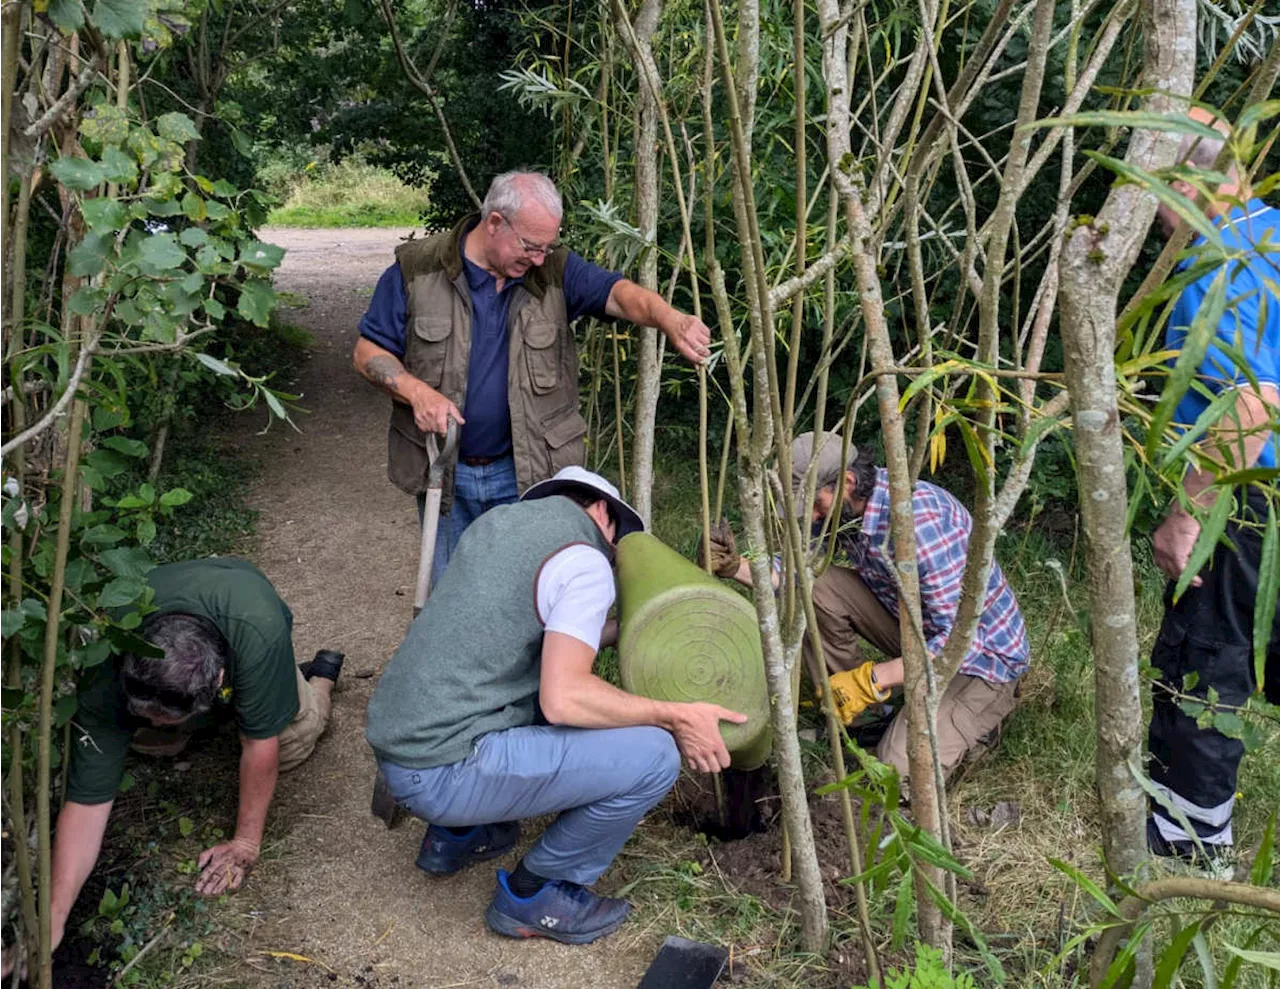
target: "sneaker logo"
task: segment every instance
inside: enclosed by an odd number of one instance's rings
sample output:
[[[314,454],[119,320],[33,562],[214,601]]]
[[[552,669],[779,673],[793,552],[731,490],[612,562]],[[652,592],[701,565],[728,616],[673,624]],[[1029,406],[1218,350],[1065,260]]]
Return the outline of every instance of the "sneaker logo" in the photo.
[[[544,915],[539,922],[541,926],[550,929],[554,929],[558,924],[558,918],[548,915]]]
[[[472,850],[472,854],[480,854],[486,852],[490,846],[486,844],[481,844],[476,846]]]

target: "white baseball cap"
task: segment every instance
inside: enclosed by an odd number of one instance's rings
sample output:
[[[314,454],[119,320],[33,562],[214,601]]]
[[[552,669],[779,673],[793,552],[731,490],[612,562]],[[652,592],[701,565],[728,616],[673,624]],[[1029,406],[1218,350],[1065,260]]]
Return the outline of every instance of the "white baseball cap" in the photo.
[[[644,523],[636,511],[622,499],[617,488],[603,477],[580,466],[572,465],[563,468],[550,478],[535,484],[525,491],[520,500],[533,500],[559,494],[568,489],[585,489],[597,494],[609,504],[617,521],[616,541],[631,533],[644,531]]]

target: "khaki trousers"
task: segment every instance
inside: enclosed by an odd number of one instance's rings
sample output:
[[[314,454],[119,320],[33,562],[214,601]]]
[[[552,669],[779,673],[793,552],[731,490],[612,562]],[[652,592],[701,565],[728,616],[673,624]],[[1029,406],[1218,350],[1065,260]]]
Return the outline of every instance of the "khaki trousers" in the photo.
[[[814,583],[813,604],[828,673],[852,669],[863,663],[858,639],[866,639],[889,659],[901,656],[899,620],[890,614],[853,570],[831,565]],[[970,749],[988,743],[1003,721],[1015,709],[1017,681],[995,685],[979,677],[957,673],[940,698],[937,725],[939,752],[946,774],[952,773]],[[895,767],[905,780],[907,773],[907,728],[905,712],[898,712],[877,747],[877,758]],[[812,647],[807,637],[804,644],[812,659]]]
[[[294,769],[310,756],[329,721],[331,706],[330,692],[316,691],[298,669],[297,678],[299,710],[293,721],[279,735],[279,768],[283,773]],[[135,731],[131,747],[142,754],[157,756],[175,756],[185,749],[192,735],[192,729],[179,725],[170,728],[141,727]]]

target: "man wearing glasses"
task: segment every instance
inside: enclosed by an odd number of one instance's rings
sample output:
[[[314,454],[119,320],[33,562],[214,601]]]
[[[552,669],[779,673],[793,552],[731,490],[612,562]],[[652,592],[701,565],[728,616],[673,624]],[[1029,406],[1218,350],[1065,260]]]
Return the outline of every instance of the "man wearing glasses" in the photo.
[[[444,434],[450,416],[462,426],[457,462],[447,474],[441,510],[450,520],[440,528],[433,568],[438,580],[463,530],[489,507],[514,502],[520,493],[564,467],[583,463],[586,423],[578,409],[578,360],[571,324],[583,315],[621,319],[660,329],[679,352],[696,365],[709,355],[710,332],[701,321],[670,306],[660,295],[593,264],[557,243],[564,207],[554,184],[541,173],[512,171],[493,179],[478,215],[468,216],[450,231],[404,243],[396,250],[396,262],[382,274],[361,324],[352,362],[362,376],[392,396],[388,460],[389,480],[423,502],[429,464],[428,433]]]

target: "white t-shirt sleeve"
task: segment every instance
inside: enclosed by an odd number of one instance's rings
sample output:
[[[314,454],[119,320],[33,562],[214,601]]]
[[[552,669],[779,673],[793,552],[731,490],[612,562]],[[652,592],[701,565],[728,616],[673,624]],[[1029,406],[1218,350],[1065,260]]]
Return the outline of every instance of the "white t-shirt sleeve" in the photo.
[[[537,611],[546,631],[569,635],[598,650],[603,626],[615,596],[613,572],[607,559],[597,548],[584,544],[575,544],[559,551],[545,562],[538,577],[536,592]]]

